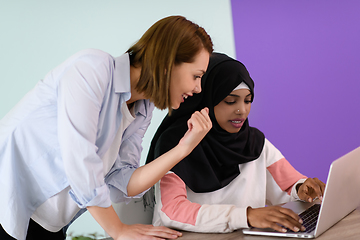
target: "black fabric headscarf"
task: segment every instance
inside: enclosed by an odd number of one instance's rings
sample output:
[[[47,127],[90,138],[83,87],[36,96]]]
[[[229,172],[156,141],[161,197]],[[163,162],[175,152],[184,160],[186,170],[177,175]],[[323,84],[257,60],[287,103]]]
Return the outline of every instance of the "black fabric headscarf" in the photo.
[[[171,170],[179,176],[192,191],[199,193],[209,192],[217,190],[224,187],[240,174],[238,165],[244,163],[252,161],[258,158],[263,148],[265,136],[258,129],[250,127],[247,119],[244,123],[240,131],[236,133],[230,133],[222,129],[217,122],[214,113],[214,107],[218,104],[236,88],[241,82],[245,82],[248,86],[252,94],[252,102],[254,95],[254,83],[244,65],[238,61],[231,58],[224,54],[218,53],[213,53],[210,58],[209,66],[206,73],[202,79],[202,92],[186,99],[181,105],[179,109],[173,111],[171,116],[167,115],[159,127],[152,141],[147,159],[147,163],[151,161],[176,146],[187,130],[187,121],[195,111],[199,111],[205,107],[209,107],[209,115],[214,126],[199,144],[186,158],[181,161]]]

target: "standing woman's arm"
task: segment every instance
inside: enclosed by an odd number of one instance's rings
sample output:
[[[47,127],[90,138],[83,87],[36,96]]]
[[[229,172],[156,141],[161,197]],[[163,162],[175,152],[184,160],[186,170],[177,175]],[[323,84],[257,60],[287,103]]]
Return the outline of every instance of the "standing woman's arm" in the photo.
[[[195,112],[188,121],[188,130],[180,141],[179,144],[169,151],[157,158],[153,161],[135,170],[131,177],[128,185],[127,190],[129,196],[133,196],[138,194],[144,191],[152,186],[157,182],[174,166],[190,153],[195,148],[208,132],[212,128],[212,123],[208,114],[209,112],[207,108],[203,108],[200,112]]]

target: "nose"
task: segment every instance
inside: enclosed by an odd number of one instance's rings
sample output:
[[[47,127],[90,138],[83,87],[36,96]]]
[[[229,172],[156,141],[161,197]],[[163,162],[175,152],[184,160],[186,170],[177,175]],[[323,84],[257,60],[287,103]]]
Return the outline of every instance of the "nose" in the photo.
[[[202,89],[201,88],[201,79],[200,77],[197,81],[196,79],[196,84],[194,90],[195,93],[200,93]]]
[[[235,112],[235,113],[240,115],[241,114],[245,113],[246,111],[246,109],[245,104],[239,103],[241,104],[238,104],[236,109]]]

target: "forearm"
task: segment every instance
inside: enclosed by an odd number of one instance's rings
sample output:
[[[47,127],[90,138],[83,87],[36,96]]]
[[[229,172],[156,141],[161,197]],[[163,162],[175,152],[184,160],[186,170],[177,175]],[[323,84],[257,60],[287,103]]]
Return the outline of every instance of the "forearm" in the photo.
[[[116,213],[112,206],[108,207],[109,208],[104,208],[96,206],[89,206],[91,207],[87,207],[87,209],[93,217],[100,225],[105,231],[107,233],[114,239],[117,239],[118,236],[125,224],[122,223]]]
[[[168,227],[189,231],[202,232],[230,232],[241,227],[247,227],[246,208],[242,208],[229,204],[216,203],[212,204],[204,204],[204,201],[209,195],[198,193],[198,198],[202,205],[196,202],[190,201],[187,197],[187,187],[180,177],[179,177],[174,173],[167,173],[156,186],[156,206],[154,210],[154,225],[162,225]],[[210,199],[214,199],[211,195]]]
[[[160,214],[161,222],[164,226],[171,228],[181,229],[181,230],[198,232],[215,233],[222,232],[220,233],[231,232],[240,228],[247,228],[248,226],[247,221],[246,208],[239,208],[233,205],[219,204],[210,205],[206,204],[203,204],[197,213],[196,217],[195,222],[190,222],[186,221],[180,216],[169,216],[161,210]],[[177,206],[179,213],[185,208],[181,205]],[[193,214],[190,212],[186,212],[187,216]]]
[[[162,178],[165,174],[190,153],[192,149],[188,149],[182,145],[177,145],[177,146],[157,158],[153,161],[147,164],[136,169],[132,175],[127,186],[128,196],[134,196],[146,190],[151,187]]]

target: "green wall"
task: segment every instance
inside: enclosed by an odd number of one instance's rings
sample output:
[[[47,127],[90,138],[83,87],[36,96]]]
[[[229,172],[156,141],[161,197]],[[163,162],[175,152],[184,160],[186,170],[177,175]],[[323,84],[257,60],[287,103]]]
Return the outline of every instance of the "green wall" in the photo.
[[[74,53],[85,48],[97,48],[116,56],[120,55],[146,31],[153,23],[162,18],[171,15],[182,15],[204,27],[212,37],[215,51],[224,52],[235,58],[235,52],[230,4],[228,0],[185,0],[177,1],[161,0],[143,1],[135,0],[131,1],[119,0],[66,0],[60,1],[46,0],[14,0],[10,1],[0,0],[0,93],[0,119],[31,89],[52,69]],[[75,234],[96,232],[103,234],[102,230],[87,212],[68,229]],[[141,162],[143,163],[153,134],[167,111],[155,110],[152,122],[144,138],[143,145],[144,149]]]

